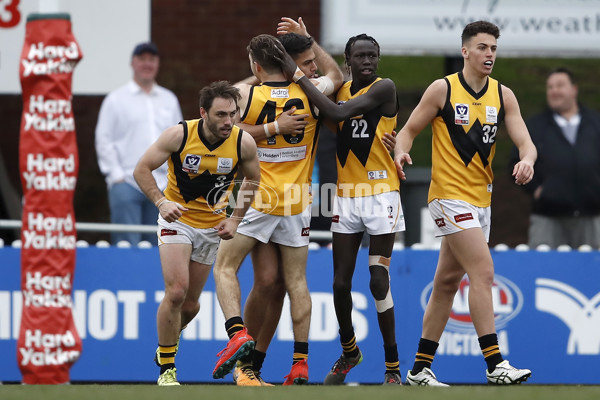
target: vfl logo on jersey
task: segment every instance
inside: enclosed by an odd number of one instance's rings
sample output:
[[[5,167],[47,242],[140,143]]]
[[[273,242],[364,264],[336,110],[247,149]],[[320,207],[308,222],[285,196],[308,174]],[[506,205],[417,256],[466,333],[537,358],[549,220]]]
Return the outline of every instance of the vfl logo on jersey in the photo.
[[[499,275],[495,275],[492,290],[492,296],[495,324],[497,329],[505,327],[509,321],[516,317],[520,312],[523,306],[523,295],[518,286],[511,281]],[[450,317],[446,328],[451,331],[469,333],[475,331],[470,314],[469,307],[469,288],[470,284],[467,276],[465,275],[460,283],[459,288],[454,298]],[[428,302],[433,286],[433,282],[430,282],[422,291],[420,301],[424,311]]]
[[[233,159],[231,158],[223,158],[219,157],[218,160],[217,168],[216,172],[219,173],[229,173],[232,171],[233,167]]]
[[[393,207],[392,205],[388,205],[387,208],[388,214],[388,218],[392,219],[394,218],[393,211]]]
[[[497,108],[492,106],[486,106],[486,122],[496,124],[498,120],[498,115]]]
[[[289,92],[288,88],[279,88],[275,89],[271,89],[271,98],[289,98]]]
[[[387,179],[387,171],[385,170],[380,170],[378,171],[368,171],[368,179],[371,180]]]
[[[455,222],[459,223],[460,222],[474,219],[472,213],[464,213],[466,214],[461,214],[454,216]]]
[[[455,124],[458,125],[468,125],[469,123],[469,104],[458,103],[456,104],[455,105]]]
[[[435,224],[436,222],[437,227],[445,227],[446,225],[444,219],[445,218],[437,218],[439,219],[435,219]]]
[[[199,168],[201,159],[201,156],[192,154],[186,154],[186,155],[182,164],[182,170],[187,173],[198,173]]]
[[[536,283],[535,302],[536,308],[540,311],[548,313],[556,317],[564,323],[570,331],[566,346],[567,354],[590,355],[600,355],[600,292],[589,298],[575,288],[560,281],[544,278],[537,278]]]

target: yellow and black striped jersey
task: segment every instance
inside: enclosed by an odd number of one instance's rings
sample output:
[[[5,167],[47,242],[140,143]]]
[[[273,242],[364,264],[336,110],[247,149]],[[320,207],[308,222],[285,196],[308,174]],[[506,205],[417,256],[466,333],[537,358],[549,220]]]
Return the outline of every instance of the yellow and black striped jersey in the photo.
[[[362,115],[350,118],[340,122],[337,140],[337,171],[338,175],[337,188],[337,195],[344,197],[359,197],[399,190],[399,181],[394,162],[389,152],[383,144],[382,140],[384,133],[392,133],[396,126],[398,105],[396,103],[396,113],[389,115],[384,115],[378,107]],[[339,104],[367,93],[375,83],[382,79],[378,77],[372,84],[354,93],[350,93],[352,81],[345,82],[338,92],[336,100]]]
[[[432,123],[433,136],[432,143],[432,179],[429,191],[428,201],[435,199],[451,199],[462,200],[478,207],[488,207],[491,203],[492,183],[493,179],[492,162],[495,153],[496,133],[505,115],[500,83],[489,77],[486,85],[479,93],[475,93],[466,83],[461,72],[444,77],[448,87],[448,92],[444,106]]]
[[[238,169],[238,163],[241,157],[241,148],[242,130],[235,125],[229,138],[210,144],[201,133],[203,120],[197,119],[182,122],[184,135],[181,146],[176,152],[172,153],[168,161],[168,182],[164,194],[167,199],[181,204],[189,210],[183,213],[179,221],[195,228],[211,228],[226,217],[226,208]]]
[[[313,107],[302,89],[296,83],[284,82],[267,82],[250,89],[248,104],[241,117],[241,121],[248,124],[257,125],[275,121],[278,116],[296,106],[295,114],[309,114],[308,122],[302,134],[294,135],[276,135],[257,142],[258,157],[260,162],[261,188],[257,193],[252,206],[262,212],[277,215],[293,215],[300,214],[310,203],[310,187],[318,136],[318,119]]]

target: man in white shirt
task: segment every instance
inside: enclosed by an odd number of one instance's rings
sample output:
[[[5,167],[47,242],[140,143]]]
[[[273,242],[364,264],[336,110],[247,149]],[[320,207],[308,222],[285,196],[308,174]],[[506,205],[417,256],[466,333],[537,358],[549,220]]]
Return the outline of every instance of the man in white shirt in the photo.
[[[156,207],[146,197],[139,188],[133,177],[134,167],[141,156],[166,128],[176,124],[183,119],[178,100],[173,92],[156,84],[155,80],[159,69],[159,54],[155,43],[139,43],[133,50],[131,62],[134,77],[127,84],[109,93],[104,100],[100,109],[96,130],[95,144],[99,167],[105,177],[108,189],[109,203],[112,223],[121,224],[136,224],[155,225],[157,220]],[[134,245],[143,240],[156,244],[156,233],[143,234],[132,232],[111,234],[111,241],[115,244],[124,239]],[[166,164],[152,172],[161,191],[166,187],[167,181],[166,175],[167,169]]]

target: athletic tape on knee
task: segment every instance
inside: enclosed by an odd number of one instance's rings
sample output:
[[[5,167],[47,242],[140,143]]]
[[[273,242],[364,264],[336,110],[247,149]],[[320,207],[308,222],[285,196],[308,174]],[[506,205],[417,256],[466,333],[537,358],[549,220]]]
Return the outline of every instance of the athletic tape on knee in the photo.
[[[382,313],[390,309],[394,306],[392,297],[391,292],[391,282],[388,286],[388,290],[386,296],[383,300],[379,300],[375,299],[376,309],[378,313]],[[391,258],[377,255],[369,255],[369,266],[379,265],[385,268],[388,275],[388,279],[392,280],[389,275],[389,269]]]

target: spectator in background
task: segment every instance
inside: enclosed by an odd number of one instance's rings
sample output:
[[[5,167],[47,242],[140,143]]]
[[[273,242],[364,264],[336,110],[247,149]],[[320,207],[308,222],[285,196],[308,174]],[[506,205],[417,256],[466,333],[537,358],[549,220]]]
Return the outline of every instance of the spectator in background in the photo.
[[[136,224],[155,225],[158,215],[155,205],[147,199],[134,180],[133,171],[136,164],[142,155],[164,130],[182,120],[182,113],[176,96],[169,90],[156,84],[156,78],[159,68],[159,54],[155,43],[140,43],[133,50],[131,62],[134,77],[127,84],[109,93],[104,100],[100,109],[96,130],[95,144],[99,167],[107,182],[111,222],[118,224]],[[111,238],[113,245],[124,239],[134,245],[142,239],[157,244],[156,233],[112,233]],[[167,168],[166,163],[152,173],[162,191],[167,185]]]
[[[587,244],[596,248],[600,248],[600,115],[578,103],[578,87],[571,71],[565,68],[558,68],[550,73],[546,82],[547,109],[527,121],[527,125],[533,141],[538,151],[538,158],[535,167],[536,173],[531,182],[523,187],[528,193],[532,194],[532,211],[529,230],[529,246],[533,248],[541,244],[546,244],[554,248],[564,243],[574,248]],[[518,161],[517,150],[513,149],[513,165]]]

